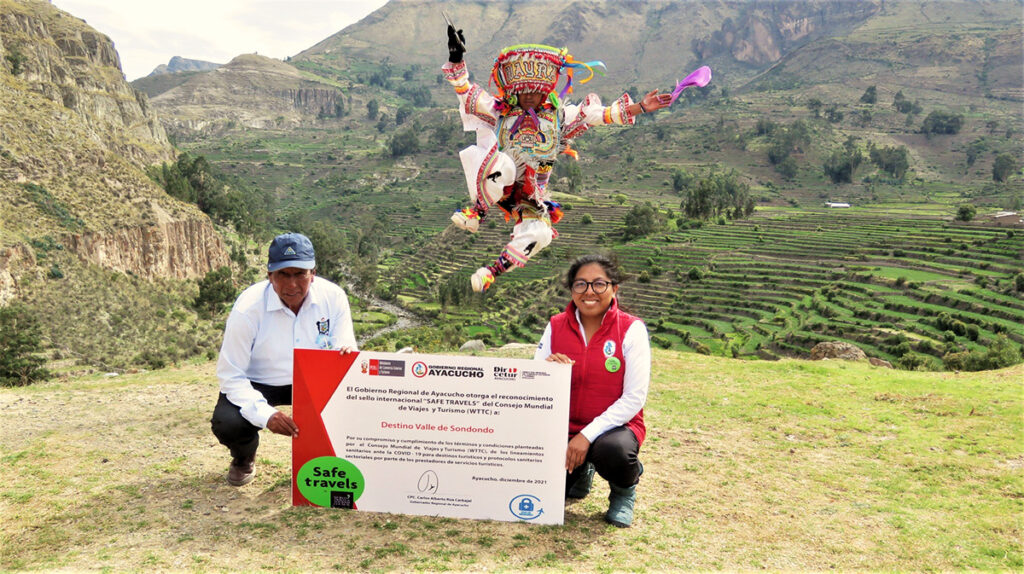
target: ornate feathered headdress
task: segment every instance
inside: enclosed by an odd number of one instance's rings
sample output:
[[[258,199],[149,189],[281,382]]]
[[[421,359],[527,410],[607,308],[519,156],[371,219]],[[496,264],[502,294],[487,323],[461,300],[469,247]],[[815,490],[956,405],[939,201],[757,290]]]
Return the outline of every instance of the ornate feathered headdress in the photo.
[[[499,99],[506,100],[523,93],[539,93],[547,95],[554,105],[558,105],[560,97],[572,92],[574,70],[583,68],[591,73],[588,77],[578,82],[582,84],[592,79],[596,66],[604,67],[603,62],[598,61],[582,63],[577,61],[568,53],[567,49],[537,44],[522,44],[504,48],[496,59],[492,69],[491,82],[497,88],[496,95]],[[555,90],[563,70],[566,72],[567,81],[560,93],[556,95]]]

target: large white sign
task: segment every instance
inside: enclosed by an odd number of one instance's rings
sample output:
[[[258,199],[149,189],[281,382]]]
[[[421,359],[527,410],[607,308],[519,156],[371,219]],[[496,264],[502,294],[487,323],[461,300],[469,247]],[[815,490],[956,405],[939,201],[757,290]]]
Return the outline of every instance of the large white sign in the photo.
[[[296,350],[293,414],[301,432],[293,446],[293,503],[409,514],[562,524],[564,512],[565,456],[571,367],[549,362],[516,359],[363,352],[344,356],[332,351]]]

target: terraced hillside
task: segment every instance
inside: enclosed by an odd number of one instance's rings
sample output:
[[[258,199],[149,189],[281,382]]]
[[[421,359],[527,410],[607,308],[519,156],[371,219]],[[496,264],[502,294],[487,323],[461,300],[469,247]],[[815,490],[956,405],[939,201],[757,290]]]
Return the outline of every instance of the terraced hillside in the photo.
[[[676,105],[629,128],[595,128],[576,141],[581,161],[558,169],[550,187],[567,212],[556,240],[525,267],[505,275],[483,296],[468,293],[468,275],[499,254],[512,226],[491,216],[475,236],[452,228],[447,217],[467,201],[456,152],[472,140],[458,129],[453,97],[433,69],[416,60],[361,61],[350,69],[310,52],[294,61],[304,71],[338,79],[349,101],[345,115],[295,127],[241,128],[218,135],[178,133],[180,146],[276,196],[280,228],[319,230],[353,283],[422,314],[433,327],[388,335],[370,343],[379,347],[452,345],[472,337],[496,343],[536,340],[550,315],[562,309],[569,295],[557,284],[568,259],[597,249],[615,252],[635,278],[620,293],[624,304],[649,322],[656,345],[738,357],[804,356],[818,340],[846,340],[902,367],[956,368],[1001,351],[1020,354],[1024,320],[1024,230],[994,227],[989,216],[999,210],[1024,208],[1020,99],[1019,18],[1006,3],[888,3],[863,25],[806,43],[756,72],[734,75],[726,65],[707,90],[688,91]],[[750,218],[722,212],[702,221],[684,217],[684,205],[696,182],[715,174],[734,179],[755,203]],[[626,214],[647,204],[657,215],[652,228],[625,240]],[[586,85],[608,100],[635,86],[615,85],[610,76]],[[978,211],[971,223],[955,220],[962,205]],[[996,177],[996,164],[1009,158],[1018,169]],[[850,209],[825,209],[825,202],[850,203]],[[378,18],[398,17],[400,4]]]

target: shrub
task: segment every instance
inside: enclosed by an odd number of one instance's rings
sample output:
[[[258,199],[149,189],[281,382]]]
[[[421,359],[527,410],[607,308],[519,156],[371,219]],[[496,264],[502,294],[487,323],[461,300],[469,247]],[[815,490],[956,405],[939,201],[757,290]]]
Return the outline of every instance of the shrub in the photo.
[[[975,216],[977,211],[976,207],[970,204],[963,204],[958,207],[957,212],[956,219],[963,222],[971,221]]]
[[[791,181],[798,173],[798,166],[795,159],[791,156],[788,156],[775,166],[776,171],[786,179]]]
[[[593,217],[588,213],[587,213],[582,216],[581,220],[581,224],[588,225],[593,223]]]
[[[8,50],[4,57],[11,66],[11,74],[16,76],[21,74],[23,70],[23,65],[27,59],[21,51],[19,45],[8,46]]]
[[[199,283],[199,294],[193,302],[193,308],[207,316],[217,315],[222,311],[224,304],[232,302],[237,294],[232,279],[231,267],[223,266],[218,269],[209,271]]]
[[[388,149],[390,157],[396,158],[401,156],[414,154],[419,152],[420,148],[420,143],[415,129],[409,129],[395,134],[388,143]]]
[[[901,369],[908,370],[917,370],[926,368],[930,362],[927,356],[916,352],[908,352],[903,355],[896,361],[895,366]]]
[[[38,354],[42,349],[37,318],[28,309],[18,303],[0,309],[0,386],[21,386],[49,378],[51,373],[42,367],[47,360]]]
[[[977,371],[1004,368],[1021,362],[1021,353],[1019,348],[1005,336],[999,335],[986,351],[954,352],[947,353],[943,358],[943,362],[947,369],[954,370]]]
[[[867,88],[860,98],[861,103],[871,104],[875,104],[877,101],[877,87],[873,85]]]
[[[963,124],[963,115],[937,110],[933,110],[925,119],[921,128],[921,132],[927,134],[958,134]]]
[[[627,241],[646,236],[655,231],[662,225],[662,218],[656,209],[649,203],[635,206],[629,211],[625,217],[625,228],[623,234],[623,238]]]

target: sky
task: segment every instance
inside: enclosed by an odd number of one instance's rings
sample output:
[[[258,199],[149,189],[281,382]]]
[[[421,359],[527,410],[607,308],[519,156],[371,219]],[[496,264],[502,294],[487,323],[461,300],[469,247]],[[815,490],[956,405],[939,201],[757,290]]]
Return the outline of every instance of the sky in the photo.
[[[91,26],[111,38],[119,55],[126,78],[130,81],[147,75],[160,64],[166,64],[174,56],[225,64],[239,54],[255,53],[279,59],[294,55],[363,18],[384,4],[385,0],[51,0],[54,6],[84,20]]]

